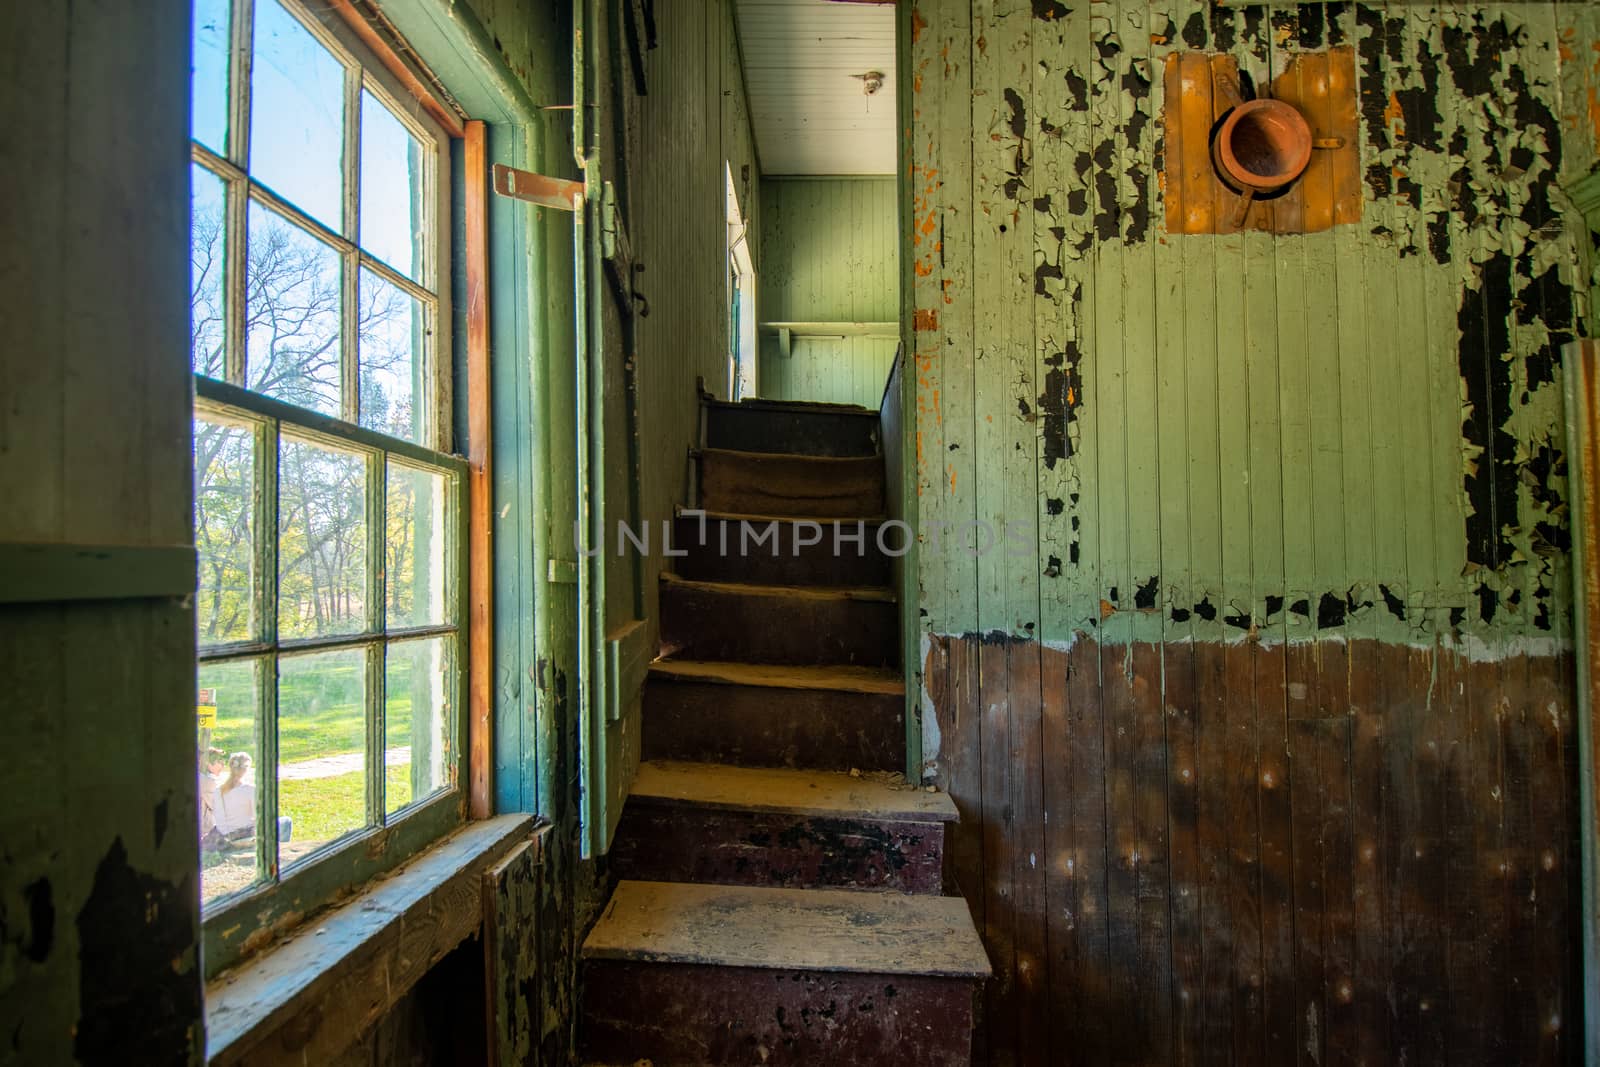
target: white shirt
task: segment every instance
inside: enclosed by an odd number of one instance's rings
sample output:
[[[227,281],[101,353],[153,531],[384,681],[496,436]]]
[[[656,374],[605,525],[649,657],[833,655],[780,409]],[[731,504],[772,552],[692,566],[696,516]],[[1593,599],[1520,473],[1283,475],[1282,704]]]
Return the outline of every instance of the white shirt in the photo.
[[[245,829],[253,829],[255,821],[255,788],[252,776],[246,775],[232,790],[218,788],[215,811],[217,831],[226,836]]]

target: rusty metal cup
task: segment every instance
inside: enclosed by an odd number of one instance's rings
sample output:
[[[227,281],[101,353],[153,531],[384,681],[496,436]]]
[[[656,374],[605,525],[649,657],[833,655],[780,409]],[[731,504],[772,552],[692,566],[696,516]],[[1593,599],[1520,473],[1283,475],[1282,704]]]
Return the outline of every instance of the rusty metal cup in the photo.
[[[1312,132],[1304,117],[1291,105],[1273,99],[1256,99],[1237,105],[1225,118],[1212,144],[1213,163],[1224,181],[1238,191],[1252,196],[1273,194],[1296,180],[1307,168],[1313,147]]]

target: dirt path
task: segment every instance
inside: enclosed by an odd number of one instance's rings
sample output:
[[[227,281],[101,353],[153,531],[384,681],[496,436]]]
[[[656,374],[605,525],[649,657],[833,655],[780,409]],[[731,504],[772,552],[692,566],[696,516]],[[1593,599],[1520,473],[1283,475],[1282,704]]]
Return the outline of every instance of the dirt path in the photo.
[[[299,780],[327,778],[360,771],[365,767],[364,753],[356,752],[304,760],[281,765],[279,780]],[[411,751],[410,746],[386,749],[385,762],[388,767],[410,763]]]

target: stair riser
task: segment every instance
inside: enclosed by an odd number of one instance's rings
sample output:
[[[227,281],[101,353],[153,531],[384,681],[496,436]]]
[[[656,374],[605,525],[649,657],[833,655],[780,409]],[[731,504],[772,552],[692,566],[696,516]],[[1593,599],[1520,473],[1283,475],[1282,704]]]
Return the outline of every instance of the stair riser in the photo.
[[[800,816],[780,813],[715,809],[678,804],[652,804],[635,797],[626,805],[610,856],[611,870],[621,879],[805,888],[870,888],[934,894],[943,892],[944,824]]]
[[[821,599],[744,594],[667,584],[661,589],[661,637],[663,652],[682,659],[801,665],[847,664],[888,667],[898,666],[898,607],[894,602],[838,598]]]
[[[884,514],[884,464],[878,457],[849,460],[820,460],[783,456],[760,456],[710,452],[700,455],[700,507],[712,511],[771,516],[869,517]]]
[[[796,544],[815,535],[813,530],[799,534],[798,524],[778,523],[773,528],[775,533],[758,544],[755,539],[768,533],[764,523],[745,524],[738,520],[705,520],[703,539],[699,517],[683,516],[675,521],[672,545],[674,552],[683,551],[687,555],[670,560],[673,571],[693,580],[783,585],[889,586],[892,574],[891,558],[879,549],[877,526],[847,523],[837,530],[833,523],[821,526],[821,539],[816,544]],[[884,544],[892,551],[901,551],[905,534],[900,528],[892,527],[883,533]],[[863,537],[861,549],[851,540],[859,531]]]
[[[969,1065],[977,983],[969,978],[793,971],[624,961],[596,960],[584,964],[583,1045],[587,1058],[627,1064],[646,1057],[655,1065],[762,1064],[772,1067],[825,1064],[835,1067],[897,1063],[951,1067]]]
[[[740,451],[782,453],[831,457],[872,456],[878,453],[878,421],[875,416],[815,410],[791,410],[753,405],[728,406],[711,405],[708,410],[706,446]]]
[[[644,695],[644,758],[825,770],[904,770],[904,700],[903,696],[652,679],[646,683]]]

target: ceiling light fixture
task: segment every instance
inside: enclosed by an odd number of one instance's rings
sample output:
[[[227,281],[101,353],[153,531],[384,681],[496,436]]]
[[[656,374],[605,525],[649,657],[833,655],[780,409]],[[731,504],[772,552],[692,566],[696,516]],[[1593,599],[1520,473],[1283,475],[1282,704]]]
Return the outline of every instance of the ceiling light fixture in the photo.
[[[880,91],[884,83],[885,75],[880,71],[873,70],[850,76],[862,82],[864,95],[871,96]]]

